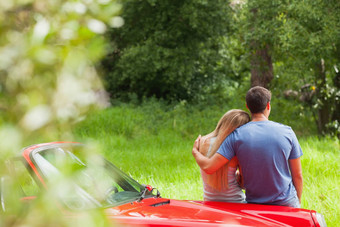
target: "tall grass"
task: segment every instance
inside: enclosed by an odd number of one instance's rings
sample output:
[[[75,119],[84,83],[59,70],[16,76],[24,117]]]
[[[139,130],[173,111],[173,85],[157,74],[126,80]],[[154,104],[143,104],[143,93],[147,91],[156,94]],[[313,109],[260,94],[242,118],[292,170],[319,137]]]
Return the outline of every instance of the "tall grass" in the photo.
[[[159,102],[150,101],[140,106],[124,105],[93,114],[75,128],[75,133],[79,141],[85,141],[90,138],[98,141],[106,157],[124,171],[141,183],[149,184],[159,189],[163,197],[177,199],[202,200],[202,185],[199,168],[196,164],[191,154],[192,145],[198,134],[204,134],[213,130],[219,118],[226,110],[216,106],[205,109],[189,106],[183,103],[173,106],[166,106]],[[304,176],[304,189],[301,207],[316,210],[324,215],[329,226],[334,226],[340,222],[339,173],[339,159],[340,155],[339,140],[332,138],[300,137],[300,143],[303,149],[302,164]]]
[[[303,207],[313,209],[323,214],[324,215],[329,226],[337,226],[340,222],[340,154],[339,140],[330,138],[326,138],[308,137],[310,138],[305,138],[300,141],[304,154],[302,157],[302,163],[304,180]]]

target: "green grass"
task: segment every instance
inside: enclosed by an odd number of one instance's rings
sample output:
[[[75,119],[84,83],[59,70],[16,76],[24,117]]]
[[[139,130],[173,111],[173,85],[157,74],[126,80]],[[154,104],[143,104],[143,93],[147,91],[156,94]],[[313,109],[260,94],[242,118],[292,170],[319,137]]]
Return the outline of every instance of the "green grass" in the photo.
[[[182,104],[170,107],[154,102],[150,102],[140,106],[133,106],[129,105],[111,108],[91,115],[84,121],[79,124],[75,130],[75,135],[80,142],[89,139],[96,140],[102,148],[104,156],[130,175],[140,183],[149,184],[159,189],[163,197],[177,199],[202,200],[202,185],[199,168],[196,164],[191,154],[192,145],[198,134],[204,134],[214,129],[216,123],[225,110],[214,108],[202,110]],[[316,210],[324,215],[328,226],[335,226],[340,223],[339,172],[340,150],[339,141],[333,138],[306,137],[299,140],[303,150],[302,163],[304,179],[304,189],[302,201],[303,208]]]
[[[340,223],[340,155],[340,148],[338,139],[326,138],[319,139],[315,137],[310,137],[300,140],[300,141],[304,154],[302,157],[302,163],[304,179],[304,188],[302,204],[305,208],[316,210],[324,215],[329,226],[335,226]]]

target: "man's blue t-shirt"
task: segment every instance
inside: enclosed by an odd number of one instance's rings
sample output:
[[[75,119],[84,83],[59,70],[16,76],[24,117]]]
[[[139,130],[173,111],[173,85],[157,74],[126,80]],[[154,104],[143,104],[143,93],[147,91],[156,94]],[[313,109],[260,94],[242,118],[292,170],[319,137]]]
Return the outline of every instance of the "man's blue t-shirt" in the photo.
[[[239,161],[241,167],[244,180],[244,184],[246,191],[246,198],[247,202],[252,203],[273,204],[282,205],[296,196],[296,191],[293,185],[288,160],[298,158],[302,155],[302,151],[295,134],[292,129],[288,126],[271,121],[259,121],[255,122],[250,122],[238,128],[226,138],[217,152],[229,160],[236,155]]]

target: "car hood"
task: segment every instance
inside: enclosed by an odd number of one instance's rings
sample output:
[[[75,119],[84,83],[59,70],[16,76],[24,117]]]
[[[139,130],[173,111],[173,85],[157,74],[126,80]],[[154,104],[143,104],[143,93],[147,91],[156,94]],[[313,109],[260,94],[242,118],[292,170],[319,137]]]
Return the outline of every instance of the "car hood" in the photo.
[[[176,200],[159,198],[150,198],[139,202],[135,202],[116,207],[106,209],[105,211],[109,217],[117,224],[132,226],[211,226],[314,226],[310,210],[278,206],[246,204],[215,202],[191,201]]]

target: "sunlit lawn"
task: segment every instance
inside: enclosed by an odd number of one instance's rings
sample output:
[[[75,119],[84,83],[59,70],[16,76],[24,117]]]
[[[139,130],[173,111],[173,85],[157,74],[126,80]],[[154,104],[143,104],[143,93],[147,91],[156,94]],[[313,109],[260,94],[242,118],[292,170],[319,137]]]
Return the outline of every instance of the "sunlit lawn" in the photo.
[[[208,117],[206,121],[200,113],[185,116],[191,111],[163,112],[155,107],[155,115],[148,111],[149,116],[145,116],[145,110],[126,108],[120,108],[112,109],[93,115],[79,126],[76,132],[78,139],[84,141],[89,138],[97,140],[102,147],[105,156],[124,171],[141,183],[148,184],[159,189],[163,197],[177,199],[202,200],[202,184],[198,167],[191,154],[191,150],[194,140],[199,133],[205,133],[213,128],[217,119]],[[311,137],[299,139],[303,150],[302,163],[304,179],[304,187],[302,203],[303,208],[316,210],[324,215],[328,226],[335,226],[340,222],[340,210],[339,179],[340,155],[339,140],[332,138],[323,138]]]

